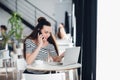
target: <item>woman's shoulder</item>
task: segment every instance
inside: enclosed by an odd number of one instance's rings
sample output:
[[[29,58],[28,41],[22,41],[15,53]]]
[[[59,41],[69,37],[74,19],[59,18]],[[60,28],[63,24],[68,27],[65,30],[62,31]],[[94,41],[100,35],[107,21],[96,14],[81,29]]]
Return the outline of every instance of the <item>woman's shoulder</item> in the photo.
[[[31,43],[33,41],[31,39],[27,39],[26,38],[25,43]]]
[[[49,42],[47,47],[49,48],[53,48],[54,46],[54,45],[50,43]]]

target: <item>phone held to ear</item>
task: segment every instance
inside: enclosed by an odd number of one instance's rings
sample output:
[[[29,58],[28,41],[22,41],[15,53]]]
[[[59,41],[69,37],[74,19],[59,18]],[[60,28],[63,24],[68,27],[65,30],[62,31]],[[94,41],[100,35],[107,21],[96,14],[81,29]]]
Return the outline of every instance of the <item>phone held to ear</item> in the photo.
[[[39,33],[38,31],[39,35],[43,34],[39,31]],[[45,37],[41,38],[44,39],[44,38]]]
[[[39,33],[38,31],[39,35],[42,34],[39,30]]]

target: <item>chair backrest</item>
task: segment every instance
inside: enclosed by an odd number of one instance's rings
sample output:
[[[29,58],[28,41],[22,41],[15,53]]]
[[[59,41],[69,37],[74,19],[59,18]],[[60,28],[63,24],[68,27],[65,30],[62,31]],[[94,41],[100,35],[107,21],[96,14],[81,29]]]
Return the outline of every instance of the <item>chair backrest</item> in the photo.
[[[27,74],[23,73],[23,78],[26,80],[65,80],[65,73],[61,73],[49,74]]]
[[[60,54],[64,52],[66,48],[68,48],[73,47],[73,43],[69,42],[71,41],[65,40],[57,40],[58,48]]]
[[[27,65],[27,64],[24,58],[20,58],[22,59],[17,59],[17,70],[25,70]]]

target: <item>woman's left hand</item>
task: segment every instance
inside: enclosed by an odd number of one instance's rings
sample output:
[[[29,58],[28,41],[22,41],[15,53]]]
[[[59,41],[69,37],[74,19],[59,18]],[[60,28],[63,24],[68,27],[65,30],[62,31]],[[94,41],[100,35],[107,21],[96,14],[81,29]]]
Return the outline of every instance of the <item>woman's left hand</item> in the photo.
[[[52,57],[54,62],[59,62],[63,59],[62,58],[61,56],[54,56],[56,57]]]

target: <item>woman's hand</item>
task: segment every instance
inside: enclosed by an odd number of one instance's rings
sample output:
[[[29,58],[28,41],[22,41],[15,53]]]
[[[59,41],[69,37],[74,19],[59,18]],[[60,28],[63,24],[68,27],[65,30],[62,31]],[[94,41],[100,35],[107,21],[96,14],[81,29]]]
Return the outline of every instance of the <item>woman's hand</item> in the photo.
[[[64,52],[59,56],[52,57],[54,62],[61,62],[61,61],[64,56]]]
[[[56,57],[52,57],[54,62],[59,62],[63,59],[59,56],[54,56]]]
[[[42,48],[43,42],[43,38],[44,38],[42,34],[38,34],[38,46],[41,46]]]

